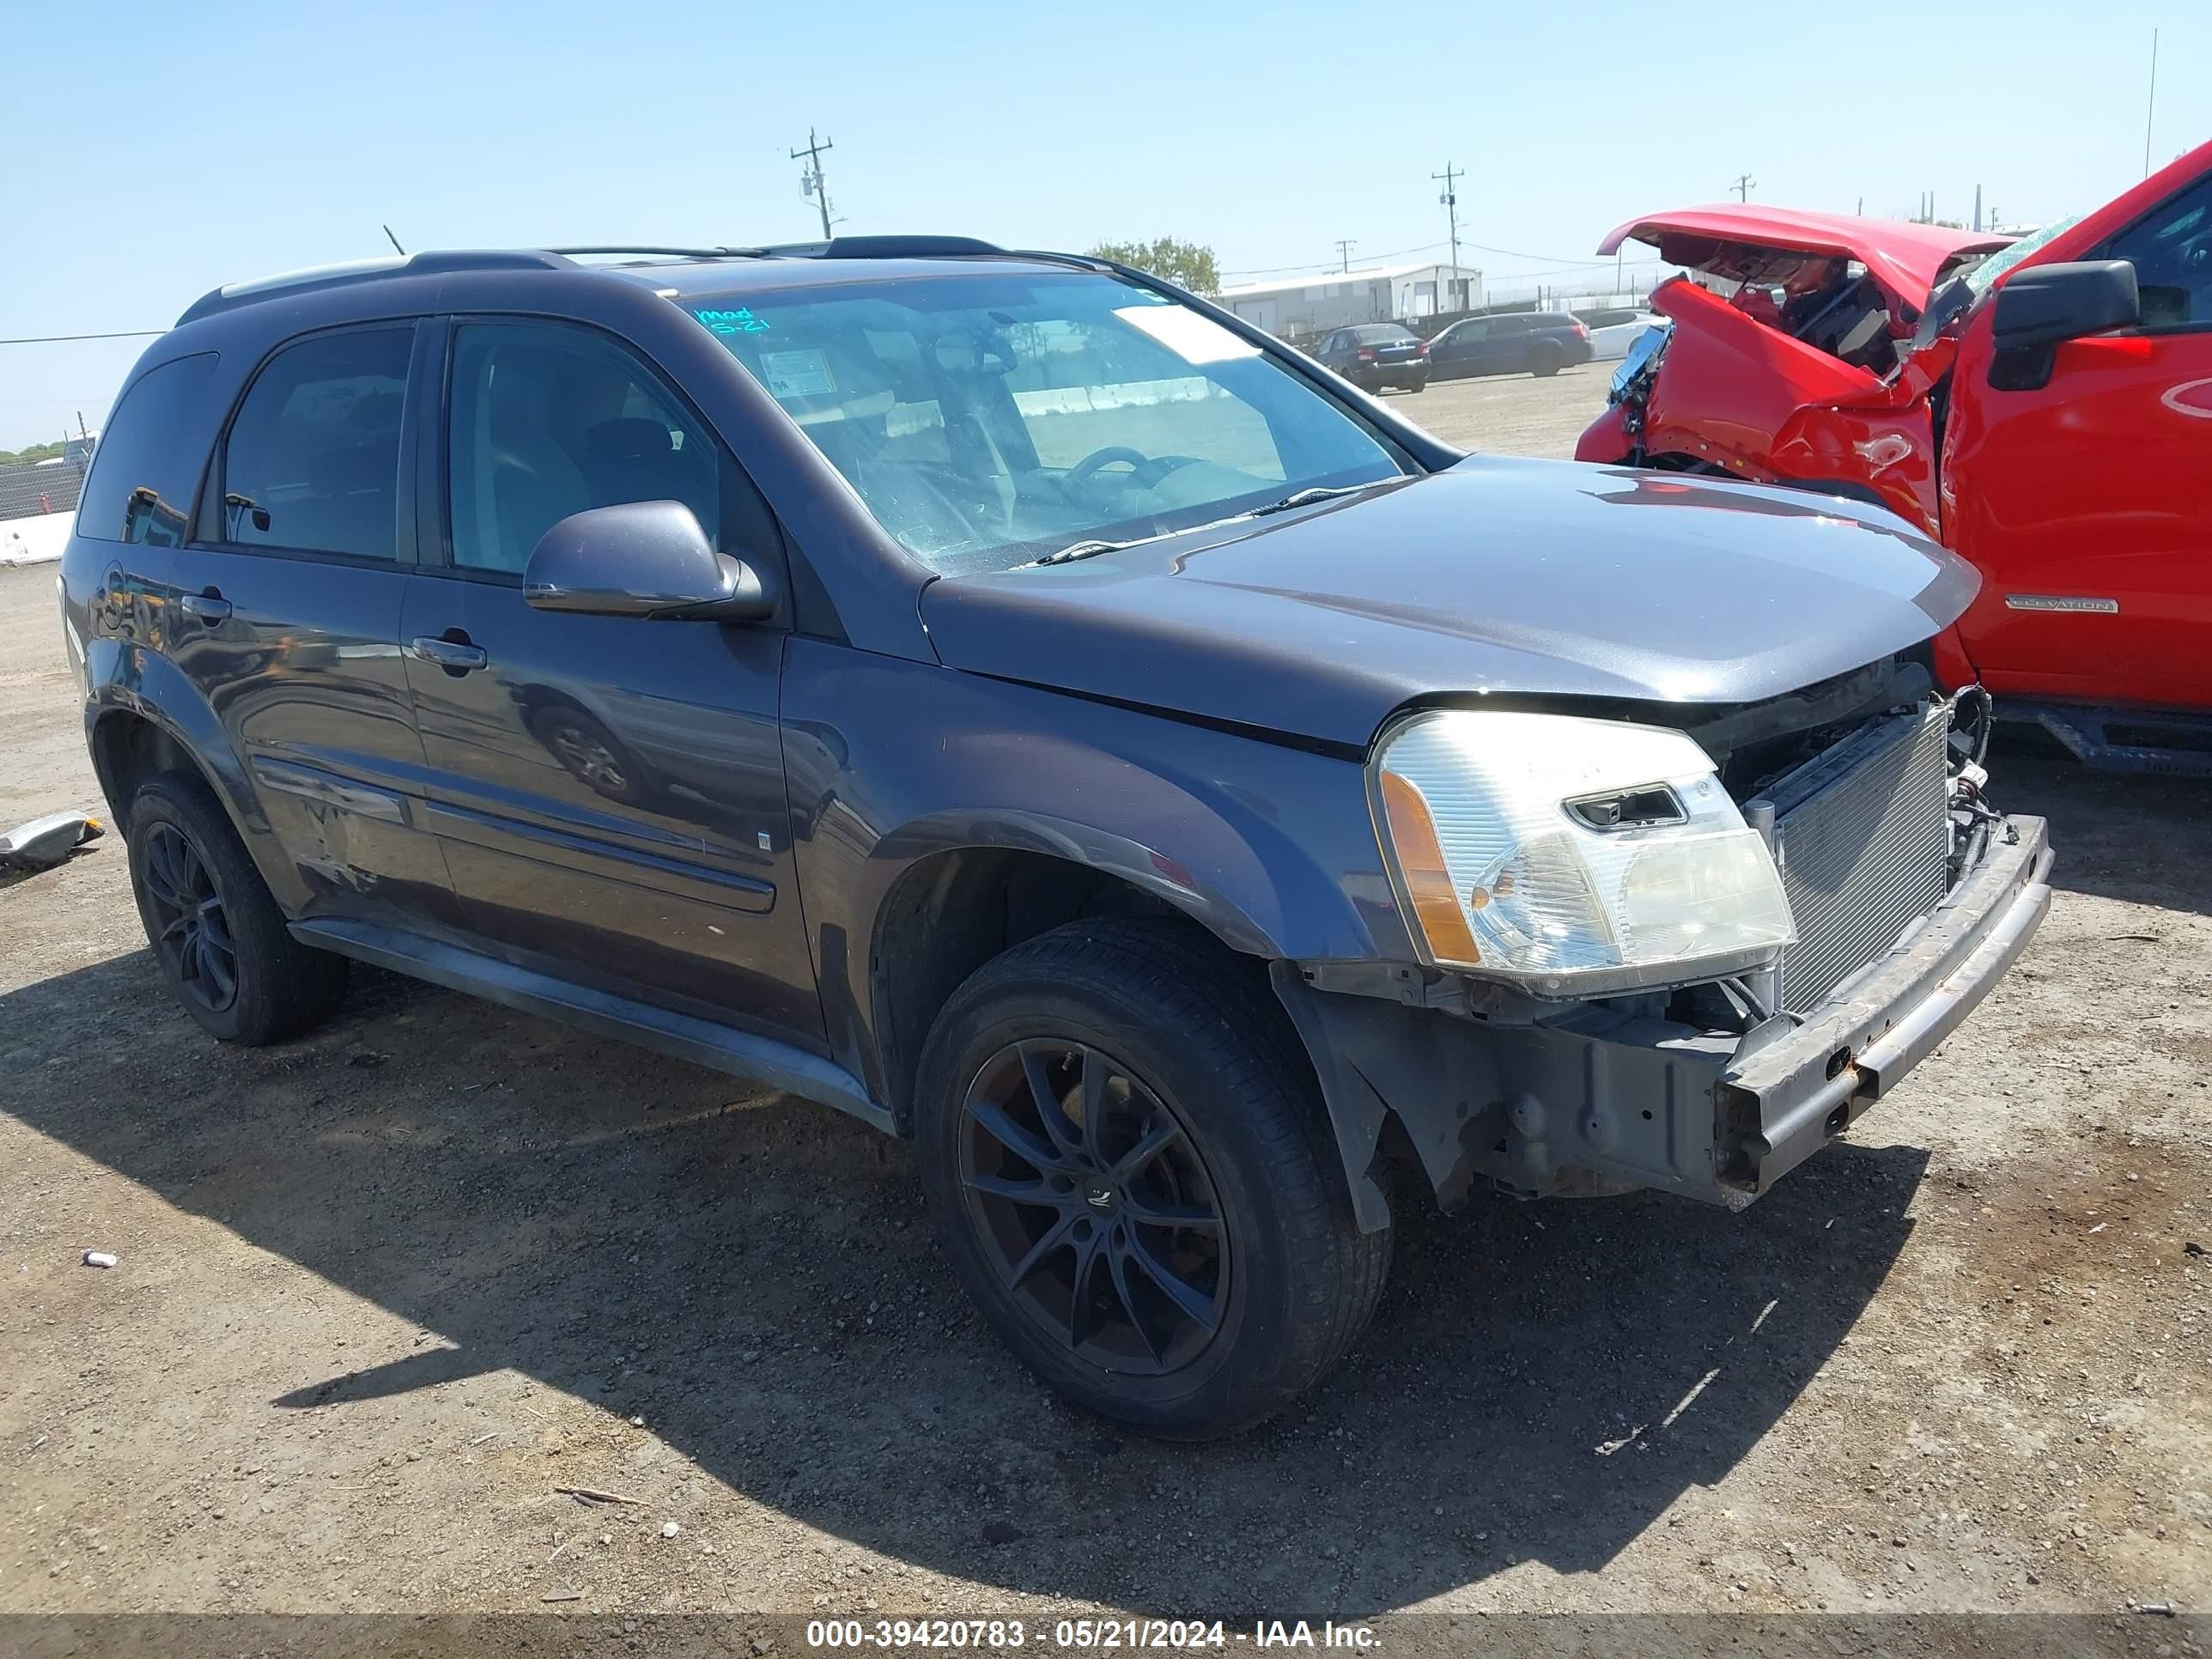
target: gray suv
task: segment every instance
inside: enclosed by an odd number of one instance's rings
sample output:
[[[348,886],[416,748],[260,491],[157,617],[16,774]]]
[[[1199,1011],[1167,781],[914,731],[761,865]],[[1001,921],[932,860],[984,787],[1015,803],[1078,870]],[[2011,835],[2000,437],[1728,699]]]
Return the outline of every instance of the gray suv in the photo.
[[[161,975],[213,1037],[266,1044],[328,1017],[359,960],[760,1079],[908,1139],[951,1267],[1012,1348],[1073,1400],[1157,1434],[1231,1431],[1291,1401],[1356,1340],[1384,1281],[1395,1203],[1665,1191],[1737,1208],[1846,1127],[1963,1018],[2025,945],[2048,903],[2045,827],[1985,804],[1986,696],[1934,684],[1929,645],[1975,592],[1972,570],[1875,508],[1707,478],[1461,455],[1220,309],[1101,260],[913,237],[787,247],[450,252],[246,283],[207,295],[143,356],[114,409],[62,568],[62,613],[90,740]]]
[[[1478,316],[1454,323],[1431,337],[1425,349],[1431,374],[1438,380],[1525,373],[1545,379],[1565,368],[1592,361],[1595,352],[1588,325],[1569,313],[1533,312]]]

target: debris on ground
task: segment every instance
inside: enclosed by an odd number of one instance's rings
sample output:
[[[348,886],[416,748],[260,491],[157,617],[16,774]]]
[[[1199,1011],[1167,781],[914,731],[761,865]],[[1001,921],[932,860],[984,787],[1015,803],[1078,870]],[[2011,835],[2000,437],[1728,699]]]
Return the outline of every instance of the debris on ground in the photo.
[[[100,820],[75,811],[58,811],[28,820],[0,837],[0,866],[29,872],[48,870],[65,861],[77,848],[105,834]]]
[[[114,1268],[118,1263],[118,1256],[110,1252],[87,1249],[82,1255],[82,1265],[105,1269]]]
[[[571,1497],[588,1505],[603,1504],[635,1505],[643,1502],[639,1498],[588,1487],[563,1486],[553,1488],[556,1493]]]

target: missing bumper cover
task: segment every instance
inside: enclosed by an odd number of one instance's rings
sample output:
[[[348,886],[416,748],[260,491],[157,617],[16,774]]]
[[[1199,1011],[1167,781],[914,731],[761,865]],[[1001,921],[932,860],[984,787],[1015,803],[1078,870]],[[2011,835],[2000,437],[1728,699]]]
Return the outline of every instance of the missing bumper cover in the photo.
[[[1387,1119],[1398,1119],[1442,1205],[1454,1207],[1480,1182],[1523,1197],[1580,1195],[1655,1187],[1740,1208],[1853,1121],[1966,1017],[2024,948],[2048,907],[2050,852],[2042,821],[2016,817],[1979,867],[1970,872],[1908,940],[1852,981],[1845,994],[1798,1021],[1771,1019],[1741,1037],[1624,1012],[1601,1003],[1552,1005],[1535,1015],[1486,1020],[1316,988],[1294,963],[1276,963],[1275,985],[1314,1058],[1360,1221],[1371,1229],[1389,1219],[1377,1162]]]

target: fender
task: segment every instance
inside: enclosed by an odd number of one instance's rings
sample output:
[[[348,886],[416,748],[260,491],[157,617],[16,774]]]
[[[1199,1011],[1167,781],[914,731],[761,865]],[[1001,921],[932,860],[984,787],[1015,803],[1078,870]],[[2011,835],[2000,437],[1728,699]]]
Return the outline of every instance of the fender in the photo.
[[[1261,960],[1416,960],[1385,876],[1359,763],[1090,699],[801,638],[791,641],[784,678],[784,746],[801,892],[832,1053],[886,1099],[896,1097],[883,1066],[884,1019],[870,970],[887,906],[902,878],[939,854],[980,848],[1042,854],[1124,882],[1191,916],[1230,949]],[[1297,836],[1280,826],[1295,802]]]

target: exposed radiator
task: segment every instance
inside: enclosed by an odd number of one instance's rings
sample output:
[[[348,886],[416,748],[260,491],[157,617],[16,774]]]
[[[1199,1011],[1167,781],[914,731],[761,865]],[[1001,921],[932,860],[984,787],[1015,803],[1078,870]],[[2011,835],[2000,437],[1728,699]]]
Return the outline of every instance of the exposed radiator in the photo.
[[[1786,1009],[1802,1013],[1819,1006],[1841,982],[1892,945],[1909,925],[1936,907],[1946,893],[1949,849],[1948,738],[1951,711],[1948,702],[1934,701],[1912,712],[1869,725],[1785,775],[1764,793],[1775,807],[1775,851],[1800,938],[1784,955],[1782,1003]]]

